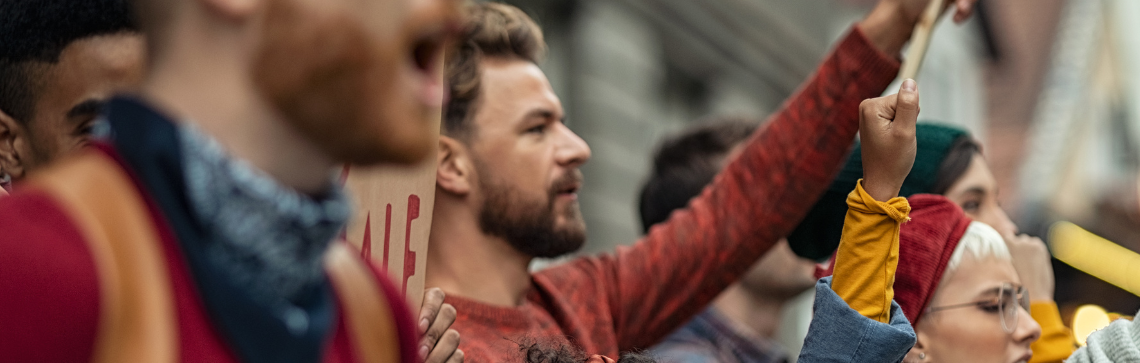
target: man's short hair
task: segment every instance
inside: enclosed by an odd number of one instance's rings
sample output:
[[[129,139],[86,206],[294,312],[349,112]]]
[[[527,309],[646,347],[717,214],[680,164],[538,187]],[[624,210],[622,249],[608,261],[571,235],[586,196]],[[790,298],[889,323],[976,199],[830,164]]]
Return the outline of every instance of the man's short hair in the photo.
[[[757,128],[758,120],[740,117],[719,117],[704,121],[697,125],[666,139],[659,147],[655,155],[650,176],[642,188],[639,199],[639,209],[644,233],[654,225],[666,221],[674,210],[685,208],[691,199],[697,196],[718,175],[725,165],[725,159],[734,147],[747,141]]]
[[[546,48],[541,28],[523,11],[513,6],[499,3],[488,2],[469,5],[467,11],[467,21],[459,39],[446,56],[446,75],[449,87],[449,100],[444,110],[443,131],[446,135],[457,137],[467,136],[470,131],[470,121],[474,114],[479,99],[481,84],[481,61],[488,58],[517,59],[538,63],[544,55]]]
[[[0,109],[20,122],[26,122],[33,117],[34,106],[39,91],[36,78],[35,63],[50,64],[57,63],[64,48],[74,42],[85,38],[137,30],[127,0],[2,0],[0,4]]]

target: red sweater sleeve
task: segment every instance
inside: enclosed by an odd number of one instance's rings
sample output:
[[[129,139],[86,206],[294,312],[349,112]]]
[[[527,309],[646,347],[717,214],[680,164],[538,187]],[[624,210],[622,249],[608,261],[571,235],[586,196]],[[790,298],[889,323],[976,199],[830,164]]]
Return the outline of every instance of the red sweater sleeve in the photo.
[[[34,192],[24,192],[0,199],[0,360],[16,362],[82,362],[90,360],[99,316],[100,296],[95,264],[80,233],[66,216],[48,196]]]
[[[874,48],[859,30],[855,29],[847,35],[827,57],[817,71],[750,140],[745,149],[686,209],[675,212],[668,221],[652,228],[646,237],[632,246],[622,246],[612,255],[583,259],[541,272],[540,276],[572,297],[581,295],[578,291],[599,292],[605,296],[583,296],[592,300],[606,300],[621,351],[647,348],[687,321],[736,280],[778,240],[790,233],[829,184],[848,151],[858,129],[858,106],[862,100],[880,95],[898,73],[898,61]]]

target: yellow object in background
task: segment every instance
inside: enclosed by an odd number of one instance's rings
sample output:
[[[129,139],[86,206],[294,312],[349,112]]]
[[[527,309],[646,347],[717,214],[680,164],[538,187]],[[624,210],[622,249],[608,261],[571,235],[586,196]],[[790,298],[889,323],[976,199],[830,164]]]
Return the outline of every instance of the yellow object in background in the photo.
[[[1121,288],[1135,295],[1140,296],[1140,276],[1140,254],[1091,233],[1069,222],[1057,222],[1050,228],[1049,237],[1050,249],[1054,257],[1084,272]]]
[[[1083,305],[1078,308],[1074,314],[1072,322],[1072,329],[1074,337],[1080,346],[1086,345],[1087,338],[1092,333],[1109,325],[1111,321],[1109,314],[1104,309],[1099,306],[1093,305]]]

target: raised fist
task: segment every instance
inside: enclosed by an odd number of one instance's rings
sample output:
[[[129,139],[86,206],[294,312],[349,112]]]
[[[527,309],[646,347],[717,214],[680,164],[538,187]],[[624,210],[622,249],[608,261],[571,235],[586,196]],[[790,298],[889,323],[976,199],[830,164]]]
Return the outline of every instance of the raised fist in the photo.
[[[932,0],[880,0],[876,6],[859,25],[872,44],[889,55],[896,55],[910,38],[925,10]],[[979,0],[947,0],[945,6],[953,9],[953,18],[956,23],[961,23],[968,19],[976,7]]]
[[[917,23],[931,0],[881,0],[878,6],[884,6],[897,8],[902,21],[912,24]],[[953,20],[958,23],[965,21],[974,11],[978,0],[946,0],[945,7],[954,9]]]
[[[1015,269],[1019,276],[1023,285],[1028,289],[1030,300],[1034,302],[1043,301],[1053,301],[1054,297],[1055,281],[1050,252],[1041,239],[1024,234],[1009,234],[1003,236],[1010,251]]]
[[[903,83],[898,94],[865,100],[860,105],[860,135],[864,173],[863,187],[876,201],[886,201],[897,196],[904,181],[913,166],[917,149],[916,136],[916,124],[919,111],[919,95],[915,81],[907,78]]]

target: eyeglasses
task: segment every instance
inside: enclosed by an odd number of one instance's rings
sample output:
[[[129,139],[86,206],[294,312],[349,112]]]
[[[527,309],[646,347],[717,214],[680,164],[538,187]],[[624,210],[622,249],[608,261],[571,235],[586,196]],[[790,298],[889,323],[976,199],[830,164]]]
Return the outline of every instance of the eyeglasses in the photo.
[[[1029,310],[1029,304],[1028,295],[1024,286],[1009,283],[1005,283],[999,288],[995,289],[998,293],[996,297],[989,299],[967,303],[936,307],[931,307],[924,310],[928,313],[938,312],[944,310],[976,306],[986,311],[999,313],[1001,323],[1003,330],[1007,333],[1012,333],[1017,326],[1019,313],[1019,306],[1027,311]]]

